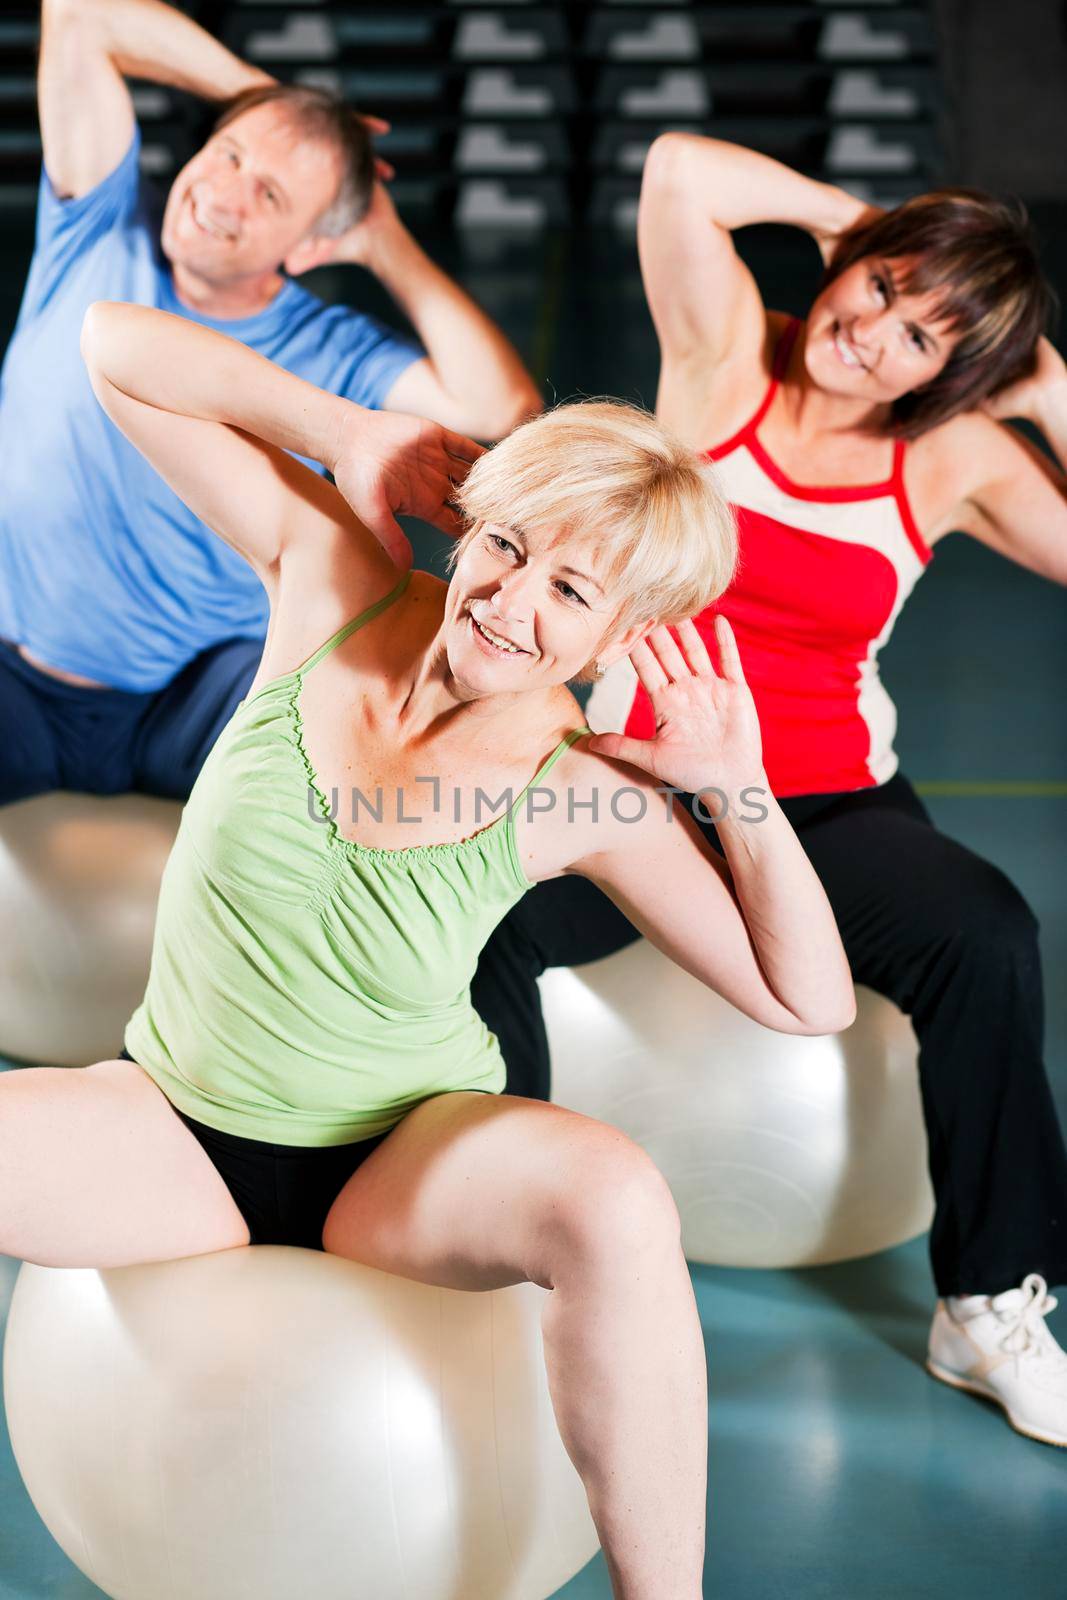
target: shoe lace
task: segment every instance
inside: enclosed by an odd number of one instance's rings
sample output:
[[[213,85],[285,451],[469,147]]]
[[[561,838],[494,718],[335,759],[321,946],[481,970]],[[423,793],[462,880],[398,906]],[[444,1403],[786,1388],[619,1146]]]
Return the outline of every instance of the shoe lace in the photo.
[[[998,1310],[997,1314],[1005,1330],[999,1342],[1000,1348],[1018,1359],[1023,1354],[1039,1356],[1067,1364],[1067,1353],[1057,1344],[1043,1319],[1059,1305],[1057,1299],[1048,1292],[1047,1283],[1041,1275],[1034,1273],[1028,1275],[1021,1286],[1023,1297],[1018,1306]]]

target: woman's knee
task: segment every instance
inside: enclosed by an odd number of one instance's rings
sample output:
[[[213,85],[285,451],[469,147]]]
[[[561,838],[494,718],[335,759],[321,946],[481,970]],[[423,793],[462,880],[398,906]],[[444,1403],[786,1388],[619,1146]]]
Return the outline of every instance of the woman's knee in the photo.
[[[1037,918],[1020,891],[998,867],[978,857],[973,857],[961,877],[956,894],[951,902],[954,924],[953,932],[966,948],[983,956],[995,955],[999,959],[1008,954],[1029,957],[1036,949],[1039,931]]]
[[[580,1182],[561,1196],[554,1210],[560,1244],[572,1255],[586,1261],[607,1262],[617,1257],[630,1261],[647,1250],[658,1256],[666,1249],[680,1249],[681,1229],[679,1214],[667,1182],[646,1152],[629,1137],[606,1125],[593,1123],[585,1138],[585,1148],[581,1151]]]

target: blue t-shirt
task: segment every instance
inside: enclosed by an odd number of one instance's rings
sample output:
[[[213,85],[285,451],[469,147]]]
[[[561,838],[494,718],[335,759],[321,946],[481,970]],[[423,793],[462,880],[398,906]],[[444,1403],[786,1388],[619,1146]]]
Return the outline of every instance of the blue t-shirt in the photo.
[[[20,312],[0,377],[0,637],[14,641],[51,665],[125,690],[148,691],[163,687],[196,655],[226,638],[264,634],[268,610],[265,591],[249,565],[191,512],[107,417],[93,393],[78,345],[84,313],[93,300],[106,299],[159,307],[227,333],[312,383],[368,407],[379,407],[399,374],[424,352],[368,315],[324,303],[289,279],[266,310],[245,319],[220,320],[192,313],[178,300],[159,244],[159,199],[140,176],[138,133],[116,171],[82,198],[59,200],[46,174],[42,174],[34,253]]]

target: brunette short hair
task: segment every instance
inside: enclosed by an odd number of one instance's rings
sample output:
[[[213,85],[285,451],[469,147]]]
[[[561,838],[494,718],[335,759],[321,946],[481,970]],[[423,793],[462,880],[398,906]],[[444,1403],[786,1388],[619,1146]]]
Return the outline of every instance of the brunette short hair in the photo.
[[[974,190],[954,187],[920,195],[871,220],[863,220],[840,237],[819,291],[863,258],[880,258],[888,263],[909,258],[893,277],[902,291],[919,295],[936,294],[935,318],[960,335],[943,369],[929,382],[899,398],[892,406],[890,432],[911,439],[957,414],[974,408],[983,400],[1030,372],[1038,343],[1046,328],[1056,301],[1040,269],[1034,236],[1023,204]]]

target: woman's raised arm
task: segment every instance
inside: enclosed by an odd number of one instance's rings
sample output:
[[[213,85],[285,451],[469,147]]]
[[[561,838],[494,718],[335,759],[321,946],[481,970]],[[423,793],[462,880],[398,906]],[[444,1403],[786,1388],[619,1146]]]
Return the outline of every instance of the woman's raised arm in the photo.
[[[950,422],[945,430],[954,429],[954,453],[966,462],[968,486],[956,525],[1007,558],[1061,584],[1067,584],[1067,364],[1047,338],[1040,339],[1032,373],[986,401],[982,414],[971,413]],[[1020,432],[1004,423],[1016,418],[1028,421],[1041,432],[1055,459],[1050,459]]]
[[[663,134],[653,142],[646,159],[639,207],[638,238],[646,293],[664,357],[697,356],[703,363],[739,350],[759,350],[764,336],[764,309],[753,277],[734,250],[731,231],[760,221],[793,224],[812,234],[824,251],[869,208],[838,188],[809,179],[777,161],[744,147],[697,135],[675,132]]]
[[[410,565],[410,548],[395,519],[398,512],[417,515],[454,534],[460,526],[448,498],[481,450],[477,444],[424,419],[369,411],[314,387],[231,338],[170,313],[132,305],[98,302],[89,308],[83,325],[82,349],[96,394],[111,417],[183,500],[209,526],[243,555],[261,576],[270,577],[287,545],[343,530],[350,560],[366,559],[369,577],[378,587],[385,556],[396,565]],[[299,460],[297,454],[320,461],[334,474],[344,495]]]
[[[821,885],[789,823],[769,793],[753,811],[767,810],[762,820],[733,820],[718,827],[727,863],[718,858],[679,805],[670,824],[658,817],[628,828],[625,845],[586,858],[570,869],[596,883],[657,949],[754,1020],[783,1033],[818,1035],[839,1032],[855,1019],[854,989],[834,919]]]
[[[716,625],[721,671],[717,674],[694,624],[682,623],[675,636],[659,627],[631,652],[631,659],[651,699],[657,733],[647,741],[616,734],[596,736],[586,747],[595,754],[630,763],[677,795],[716,792],[709,811],[726,796],[730,809],[717,828],[726,863],[720,862],[678,804],[672,812],[651,806],[636,824],[620,825],[620,818],[592,830],[593,847],[568,867],[596,882],[659,949],[755,1020],[784,1032],[823,1035],[849,1026],[856,1012],[851,975],[827,896],[801,845],[773,796],[763,770],[758,721],[729,625],[720,617]]]

